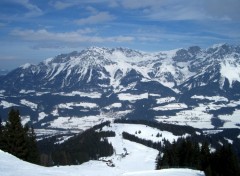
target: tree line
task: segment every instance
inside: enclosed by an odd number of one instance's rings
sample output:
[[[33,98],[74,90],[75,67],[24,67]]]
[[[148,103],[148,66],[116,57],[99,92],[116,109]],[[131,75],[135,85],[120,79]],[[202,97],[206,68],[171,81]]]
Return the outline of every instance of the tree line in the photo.
[[[162,145],[162,143],[160,142],[154,142],[150,140],[140,138],[134,135],[130,134],[126,132],[123,132],[122,135],[123,138],[127,140],[141,144],[146,146],[152,148],[159,150],[161,149]]]
[[[41,164],[46,166],[61,165],[76,165],[81,164],[90,160],[97,160],[99,157],[110,156],[113,154],[114,150],[112,144],[108,142],[107,137],[111,137],[115,136],[115,132],[111,131],[101,131],[102,127],[111,123],[109,122],[104,122],[91,128],[83,132],[72,137],[63,143],[61,144],[54,144],[56,141],[56,137],[48,138],[44,139],[37,144],[39,144],[39,148],[41,152]],[[96,131],[99,130],[99,132]]]
[[[168,168],[172,167],[191,168],[204,171],[207,176],[229,176],[227,175],[236,176],[240,176],[240,168],[238,159],[232,149],[230,145],[224,145],[215,151],[210,153],[209,144],[204,142],[201,146],[197,142],[193,142],[189,139],[179,139],[178,141],[168,145],[163,148],[162,152],[160,152],[156,160],[156,169],[161,169]]]
[[[8,118],[5,125],[2,125],[2,123],[0,120],[0,149],[6,152],[10,153],[19,158],[26,161],[33,163],[39,164],[40,162],[40,157],[37,146],[36,140],[36,136],[33,128],[29,128],[28,124],[24,126],[21,124],[21,120],[19,111],[12,108],[8,114]]]
[[[198,129],[194,128],[190,126],[183,126],[172,124],[163,123],[155,121],[139,120],[131,120],[121,119],[117,119],[113,122],[116,123],[120,123],[133,124],[137,124],[146,125],[153,128],[156,128],[163,131],[169,131],[173,133],[173,135],[175,135],[179,136],[183,135],[187,133],[193,135],[195,135],[197,131],[198,132],[201,134],[202,134],[202,131]]]

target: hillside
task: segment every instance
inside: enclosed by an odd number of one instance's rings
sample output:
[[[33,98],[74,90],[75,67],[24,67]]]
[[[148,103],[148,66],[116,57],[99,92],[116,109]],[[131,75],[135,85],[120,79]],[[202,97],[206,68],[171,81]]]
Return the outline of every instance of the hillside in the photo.
[[[144,175],[153,176],[159,174],[166,176],[174,175],[179,176],[204,176],[203,172],[186,169],[173,169],[157,171],[153,171],[133,172],[135,173],[128,172],[124,173],[118,169],[109,167],[104,163],[99,161],[91,161],[82,165],[78,166],[73,166],[47,167],[49,168],[31,164],[23,161],[22,161],[15,157],[11,155],[0,150],[0,176],[8,176],[12,175],[19,176],[40,176],[44,175],[53,176],[67,176],[65,175],[74,176],[81,176],[85,175],[90,176],[103,176],[110,175],[108,176],[116,175],[114,176],[129,175]]]

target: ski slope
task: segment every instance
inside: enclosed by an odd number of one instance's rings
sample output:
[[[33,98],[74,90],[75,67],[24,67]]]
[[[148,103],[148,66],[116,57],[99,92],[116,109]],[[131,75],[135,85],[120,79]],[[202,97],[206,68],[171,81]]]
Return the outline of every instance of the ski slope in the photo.
[[[44,167],[25,162],[11,155],[0,150],[0,175],[3,176],[41,176],[45,175],[46,176],[79,176],[142,176],[140,175],[149,176],[161,175],[164,176],[204,176],[204,172],[187,169],[168,169],[156,171],[152,170],[153,171],[148,171],[128,172],[122,173],[119,168],[106,166],[106,164],[100,161],[91,161],[78,166],[71,166],[49,167]]]

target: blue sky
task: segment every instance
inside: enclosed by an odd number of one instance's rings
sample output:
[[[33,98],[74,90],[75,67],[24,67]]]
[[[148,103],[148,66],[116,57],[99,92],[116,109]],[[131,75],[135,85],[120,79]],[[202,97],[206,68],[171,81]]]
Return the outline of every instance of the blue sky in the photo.
[[[61,53],[65,53],[73,51],[79,51],[90,46],[111,47],[125,47],[145,51],[157,51],[168,50],[178,48],[186,48],[190,46],[195,45],[205,48],[217,43],[240,44],[240,0],[0,0],[0,69],[12,69],[27,62],[35,64],[47,58],[55,56]]]

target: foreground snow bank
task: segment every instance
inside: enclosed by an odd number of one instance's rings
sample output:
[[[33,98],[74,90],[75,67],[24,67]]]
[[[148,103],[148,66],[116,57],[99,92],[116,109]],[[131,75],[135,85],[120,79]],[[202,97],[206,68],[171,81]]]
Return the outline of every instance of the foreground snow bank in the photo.
[[[145,171],[139,172],[125,173],[120,169],[116,167],[109,167],[104,163],[100,161],[91,161],[78,166],[72,166],[50,167],[44,167],[25,162],[11,155],[0,150],[0,175],[3,176],[41,176],[45,175],[50,176],[103,176],[142,176],[140,175],[149,176],[153,176],[157,175],[166,176],[204,176],[204,172],[187,169],[167,169],[155,171]]]
[[[161,176],[159,175],[164,176],[205,176],[204,172],[195,170],[187,169],[164,169],[162,170],[146,171],[137,172],[127,173],[123,174],[123,176]]]

